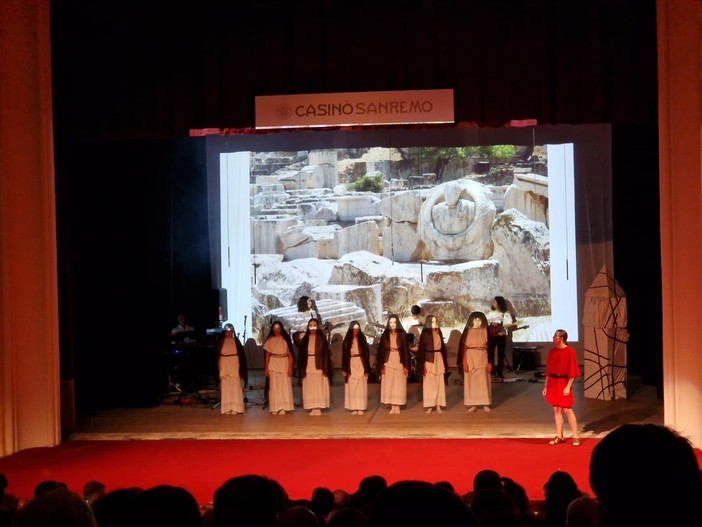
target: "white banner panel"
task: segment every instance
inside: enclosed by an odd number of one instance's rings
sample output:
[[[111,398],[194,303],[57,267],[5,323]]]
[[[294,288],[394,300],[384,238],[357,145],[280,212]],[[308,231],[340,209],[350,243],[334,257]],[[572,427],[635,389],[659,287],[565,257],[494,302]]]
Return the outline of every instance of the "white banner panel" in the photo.
[[[275,96],[257,96],[255,100],[256,128],[261,129],[369,125],[405,124],[454,123],[454,98],[452,88],[439,90],[420,90],[287,95]]]

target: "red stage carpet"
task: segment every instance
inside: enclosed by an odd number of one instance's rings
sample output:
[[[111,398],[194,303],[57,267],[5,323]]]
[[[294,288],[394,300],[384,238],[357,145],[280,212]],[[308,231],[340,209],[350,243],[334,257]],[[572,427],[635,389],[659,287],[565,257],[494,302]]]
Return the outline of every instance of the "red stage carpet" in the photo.
[[[101,481],[111,490],[133,486],[145,488],[161,484],[181,486],[189,490],[201,504],[211,502],[214,490],[229,477],[252,473],[269,476],[282,484],[292,499],[309,498],[314,487],[342,488],[353,493],[362,477],[374,474],[382,475],[390,483],[405,479],[419,479],[432,482],[448,480],[460,494],[471,490],[473,477],[478,470],[490,468],[523,484],[531,500],[543,500],[543,485],[551,473],[557,470],[567,471],[574,477],[581,489],[589,493],[588,468],[591,452],[598,439],[586,439],[577,449],[569,444],[549,446],[546,439],[404,439],[354,440],[166,440],[144,441],[71,441],[54,448],[29,449],[0,459],[0,470],[9,478],[9,492],[21,498],[30,498],[37,482],[49,479],[62,481],[79,493],[86,481],[93,479]]]
[[[211,502],[214,490],[229,477],[252,473],[264,475],[280,481],[292,499],[309,498],[314,487],[342,488],[353,493],[362,477],[374,474],[383,475],[389,483],[405,479],[419,479],[432,482],[448,480],[460,494],[471,490],[473,477],[478,470],[490,468],[524,485],[530,500],[543,500],[543,485],[553,471],[565,470],[573,476],[581,489],[591,494],[588,478],[589,458],[598,439],[585,439],[579,448],[568,444],[549,446],[546,439],[404,439],[354,440],[169,440],[141,441],[71,441],[54,448],[29,449],[0,459],[0,469],[9,479],[8,491],[20,498],[30,498],[37,482],[49,479],[63,481],[73,490],[80,492],[85,482],[92,479],[102,481],[111,490],[133,486],[145,488],[161,484],[181,486],[189,490],[201,504]],[[702,453],[697,451],[698,461],[702,459]]]

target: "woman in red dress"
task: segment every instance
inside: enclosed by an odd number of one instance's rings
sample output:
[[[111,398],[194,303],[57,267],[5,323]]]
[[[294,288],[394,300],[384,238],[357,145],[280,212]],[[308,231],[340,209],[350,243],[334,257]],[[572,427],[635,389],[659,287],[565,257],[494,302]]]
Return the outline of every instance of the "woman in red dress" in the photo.
[[[572,385],[576,377],[580,376],[575,350],[567,344],[568,336],[566,330],[558,329],[553,336],[554,347],[548,353],[546,365],[546,382],[542,393],[546,398],[546,403],[553,405],[557,436],[548,444],[556,445],[564,442],[563,429],[563,414],[565,413],[573,433],[573,446],[580,446],[580,440],[578,432],[576,417],[572,409],[574,402],[572,391]]]

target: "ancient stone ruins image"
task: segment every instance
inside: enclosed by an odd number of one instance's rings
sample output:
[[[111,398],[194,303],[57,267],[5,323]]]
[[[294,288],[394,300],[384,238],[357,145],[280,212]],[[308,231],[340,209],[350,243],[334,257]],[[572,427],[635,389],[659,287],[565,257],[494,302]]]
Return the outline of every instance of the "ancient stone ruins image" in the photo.
[[[305,295],[315,299],[322,319],[331,323],[333,339],[343,337],[351,320],[358,320],[367,336],[378,337],[389,313],[397,313],[408,326],[415,323],[409,311],[414,304],[422,307],[422,315],[437,314],[446,337],[453,331],[461,332],[470,311],[489,311],[493,296],[506,296],[515,307],[520,325],[529,326],[514,333],[514,341],[548,341],[551,309],[548,161],[545,148],[497,145],[493,147],[438,148],[434,147],[337,149],[290,152],[251,153],[250,183],[252,278],[254,339],[261,343],[271,319],[280,319],[291,328],[298,317],[297,300]]]

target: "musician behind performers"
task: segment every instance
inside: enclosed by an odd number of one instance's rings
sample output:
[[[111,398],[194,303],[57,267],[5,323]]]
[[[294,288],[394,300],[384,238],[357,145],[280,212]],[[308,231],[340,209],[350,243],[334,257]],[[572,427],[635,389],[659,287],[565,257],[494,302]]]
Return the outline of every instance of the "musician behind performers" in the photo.
[[[424,326],[424,322],[421,317],[422,308],[418,305],[413,305],[410,310],[411,314],[411,320],[407,332],[410,337],[409,339],[411,351],[416,351],[420,336]]]
[[[488,344],[488,357],[489,363],[493,366],[492,373],[494,380],[498,382],[502,380],[508,329],[516,326],[516,312],[510,302],[501,296],[495,296],[492,302],[491,311],[487,314],[489,339]],[[494,356],[495,349],[497,349],[497,361]]]
[[[177,317],[177,324],[171,331],[171,335],[176,335],[179,333],[192,332],[196,329],[188,323],[187,318],[185,314],[179,314]]]
[[[292,324],[290,329],[294,343],[299,346],[302,338],[307,330],[308,324],[311,319],[317,319],[321,331],[324,331],[325,328],[317,307],[315,300],[308,296],[303,296],[298,299],[297,305],[298,311]]]

